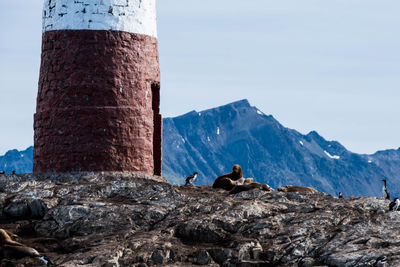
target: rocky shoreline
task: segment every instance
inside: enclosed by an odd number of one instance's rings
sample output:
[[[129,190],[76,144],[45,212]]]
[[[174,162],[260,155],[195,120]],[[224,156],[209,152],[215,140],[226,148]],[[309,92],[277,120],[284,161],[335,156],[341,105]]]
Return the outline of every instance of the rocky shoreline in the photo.
[[[199,266],[345,266],[375,266],[377,257],[386,256],[388,266],[400,266],[400,236],[399,232],[400,212],[388,212],[389,201],[373,198],[349,198],[341,199],[322,193],[311,194],[305,193],[268,192],[257,189],[232,195],[225,191],[208,186],[194,187],[182,187],[169,185],[165,178],[131,173],[72,173],[52,175],[0,175],[0,227],[18,235],[17,240],[47,256],[58,266]],[[46,266],[37,258],[0,259],[1,266]]]

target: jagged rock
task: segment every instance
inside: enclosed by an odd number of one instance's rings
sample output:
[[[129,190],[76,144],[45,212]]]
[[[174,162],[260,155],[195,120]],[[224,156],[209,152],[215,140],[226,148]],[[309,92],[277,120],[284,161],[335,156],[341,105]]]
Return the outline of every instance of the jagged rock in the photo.
[[[221,229],[215,226],[215,224],[210,224],[205,221],[201,220],[192,221],[187,223],[186,222],[179,225],[177,228],[176,236],[184,241],[188,242],[211,243],[216,243],[224,241],[227,237],[227,233]]]
[[[11,203],[6,206],[2,211],[5,215],[10,217],[17,218],[39,218],[43,217],[47,208],[46,204],[40,199],[36,199],[24,198],[19,195],[13,198]]]
[[[389,201],[373,198],[353,198],[339,199],[323,193],[310,194],[306,193],[267,192],[256,189],[231,195],[226,191],[212,188],[208,186],[179,187],[168,184],[163,178],[137,174],[113,173],[76,173],[72,174],[32,175],[8,175],[0,177],[0,184],[5,186],[0,194],[0,227],[20,235],[16,240],[36,249],[60,266],[193,266],[197,265],[216,266],[347,266],[372,266],[378,257],[385,255],[389,266],[400,266],[398,226],[400,222],[400,212],[388,212]],[[0,259],[0,266],[42,266],[34,259]]]
[[[231,250],[229,249],[219,248],[215,248],[213,249],[209,249],[208,251],[211,256],[216,263],[221,264],[225,262],[230,260],[233,256],[233,254]]]
[[[240,261],[247,260],[258,260],[260,257],[261,252],[262,254],[263,249],[259,242],[257,240],[255,241],[246,242],[242,244],[241,244],[237,247],[238,253],[238,258]]]
[[[152,252],[151,259],[154,264],[165,264],[170,261],[173,261],[174,259],[174,254],[171,248],[159,248]]]
[[[209,254],[206,250],[202,249],[197,251],[196,251],[193,256],[193,260],[192,262],[197,265],[207,265],[211,263],[211,258]]]
[[[12,203],[6,206],[3,210],[4,214],[7,216],[16,218],[27,217],[29,216],[29,209],[28,204],[24,201],[22,202],[20,202]]]

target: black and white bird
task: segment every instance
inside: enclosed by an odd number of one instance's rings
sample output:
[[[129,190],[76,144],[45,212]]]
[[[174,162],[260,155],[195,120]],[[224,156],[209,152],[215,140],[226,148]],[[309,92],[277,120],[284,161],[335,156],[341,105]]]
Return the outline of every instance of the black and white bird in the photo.
[[[195,180],[197,177],[198,173],[196,172],[194,172],[194,173],[186,178],[186,181],[185,186],[190,185],[192,185]]]
[[[56,266],[50,259],[48,256],[43,256],[39,257],[39,259],[40,260],[45,264],[47,265],[45,266],[53,267],[51,266]]]
[[[1,171],[0,174],[5,174],[5,171]]]
[[[394,198],[394,200],[390,203],[389,208],[390,211],[397,211],[400,205],[400,200],[398,198]]]
[[[339,192],[338,194],[338,198],[341,199],[343,198],[342,192]]]
[[[14,170],[13,169],[12,174],[16,174],[16,171]]]
[[[386,256],[381,256],[377,258],[375,264],[376,267],[385,267],[387,266],[386,262],[387,258]]]
[[[384,183],[383,188],[382,186],[382,191],[383,199],[391,200],[390,199],[390,193],[387,187],[387,183],[386,179],[382,179],[382,180]]]

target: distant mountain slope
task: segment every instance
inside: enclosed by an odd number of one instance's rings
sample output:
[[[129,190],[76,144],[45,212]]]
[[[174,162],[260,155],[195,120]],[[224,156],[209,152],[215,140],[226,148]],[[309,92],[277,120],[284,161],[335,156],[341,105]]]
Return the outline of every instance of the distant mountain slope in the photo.
[[[1,156],[0,157],[0,171],[4,171],[7,173],[12,173],[13,170],[17,171],[17,173],[31,173],[33,168],[33,147],[29,147],[29,148],[23,151],[19,151],[15,149],[13,150],[8,151],[5,155]]]
[[[164,156],[163,173],[166,178],[182,177],[194,171],[199,171],[198,184],[210,184],[219,175],[230,171],[232,165],[237,163],[243,166],[245,177],[253,177],[260,182],[267,183],[275,188],[289,184],[311,186],[328,193],[335,194],[340,191],[347,195],[370,195],[379,196],[381,192],[381,178],[387,178],[394,194],[400,193],[400,188],[393,183],[400,180],[398,176],[399,165],[395,161],[400,162],[400,151],[384,152],[373,155],[361,155],[350,152],[338,142],[326,140],[315,132],[303,135],[296,131],[284,127],[271,116],[266,115],[256,108],[251,106],[246,99],[220,107],[200,112],[193,111],[185,115],[174,118],[168,118],[164,120]]]
[[[211,184],[216,177],[224,173],[230,172],[232,165],[239,164],[243,167],[245,177],[253,177],[256,181],[268,184],[275,188],[288,184],[310,186],[322,191],[332,194],[342,191],[344,195],[381,196],[381,178],[387,178],[393,196],[400,196],[400,149],[380,151],[372,155],[361,155],[350,152],[338,142],[326,140],[314,131],[304,135],[294,130],[286,128],[271,116],[266,115],[255,107],[250,106],[248,100],[242,100],[230,104],[200,112],[193,111],[178,117],[164,119],[163,146],[163,174],[170,182],[180,184],[184,182],[184,178],[195,171],[199,172],[198,180],[194,184]],[[15,169],[19,173],[32,172],[32,146],[26,150],[21,152],[14,150],[8,152],[0,158],[0,170],[6,170],[8,174]]]
[[[399,184],[399,188],[400,186],[400,148],[396,150],[391,150],[379,151],[372,155],[364,155],[364,158],[369,162],[374,164],[380,168],[384,172],[386,177],[389,177],[389,181]],[[397,193],[396,196],[400,196]],[[399,192],[400,190],[398,191],[395,192]]]

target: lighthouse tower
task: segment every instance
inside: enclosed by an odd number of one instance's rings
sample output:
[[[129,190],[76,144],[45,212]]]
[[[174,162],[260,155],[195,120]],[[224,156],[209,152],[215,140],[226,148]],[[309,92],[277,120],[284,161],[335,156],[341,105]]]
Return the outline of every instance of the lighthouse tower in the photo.
[[[160,95],[160,75],[159,66],[155,0],[44,0],[42,51],[36,114],[34,116],[34,172],[111,171],[141,172],[150,174],[161,175],[161,151],[162,121],[159,113]]]

